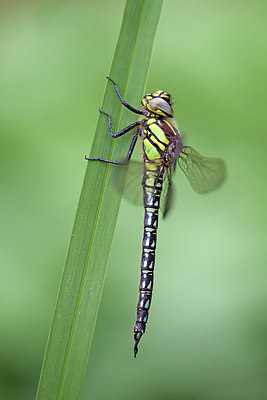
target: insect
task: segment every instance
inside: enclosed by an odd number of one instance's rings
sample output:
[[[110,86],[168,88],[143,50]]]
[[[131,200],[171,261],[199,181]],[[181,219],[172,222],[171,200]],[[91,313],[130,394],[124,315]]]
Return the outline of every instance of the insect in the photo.
[[[172,102],[170,94],[161,90],[145,95],[141,102],[141,110],[136,109],[122,99],[118,86],[111,78],[107,77],[113,84],[119,99],[123,106],[135,113],[141,115],[140,119],[116,133],[113,132],[111,116],[99,108],[99,111],[107,116],[110,134],[113,138],[117,138],[134,129],[135,129],[128,152],[123,162],[114,161],[101,158],[85,158],[90,161],[99,161],[112,164],[121,165],[125,168],[129,163],[138,138],[141,137],[143,157],[143,177],[142,181],[144,213],[144,228],[142,245],[141,268],[139,291],[136,316],[136,321],[134,327],[134,357],[137,355],[139,342],[145,331],[152,297],[156,242],[157,235],[159,207],[165,217],[170,204],[171,184],[171,179],[176,167],[177,163],[185,174],[194,190],[201,194],[209,192],[219,187],[225,179],[226,169],[224,161],[217,158],[203,157],[191,147],[183,145],[181,136],[173,116]]]

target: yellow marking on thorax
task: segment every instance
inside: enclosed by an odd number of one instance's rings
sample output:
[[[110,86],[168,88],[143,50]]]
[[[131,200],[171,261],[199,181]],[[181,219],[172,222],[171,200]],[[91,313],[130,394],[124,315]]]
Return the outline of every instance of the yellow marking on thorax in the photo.
[[[155,146],[152,145],[147,138],[143,140],[144,151],[148,159],[151,160],[156,159],[161,157],[160,153],[159,153],[155,147]]]
[[[149,127],[151,132],[155,135],[158,139],[159,140],[164,143],[169,144],[169,141],[164,133],[163,129],[159,127],[159,126],[155,124],[151,124]]]
[[[165,150],[166,146],[158,141],[157,138],[152,135],[149,136],[149,137],[151,141],[152,141],[163,151]]]
[[[156,121],[156,119],[154,118],[150,118],[147,120],[147,124],[150,125],[155,123]]]

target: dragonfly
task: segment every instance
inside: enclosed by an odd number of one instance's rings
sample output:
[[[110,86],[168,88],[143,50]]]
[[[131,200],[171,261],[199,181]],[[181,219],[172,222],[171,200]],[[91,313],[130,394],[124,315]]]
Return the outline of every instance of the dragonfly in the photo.
[[[133,134],[129,149],[125,158],[122,162],[104,159],[100,157],[96,158],[84,158],[89,161],[98,161],[111,164],[120,165],[124,168],[137,163],[130,161],[138,138],[141,139],[143,160],[142,164],[142,177],[140,181],[143,189],[144,225],[142,247],[140,281],[135,324],[133,329],[134,337],[134,357],[136,357],[140,340],[145,332],[152,298],[157,233],[159,214],[159,208],[164,218],[167,214],[170,204],[172,189],[171,183],[173,174],[178,164],[195,191],[201,194],[207,193],[216,189],[222,184],[226,176],[226,167],[224,161],[219,158],[204,157],[190,146],[183,145],[182,137],[178,129],[174,116],[170,94],[161,90],[145,95],[141,102],[141,110],[135,108],[122,99],[117,83],[112,79],[108,76],[107,79],[113,84],[121,104],[132,112],[140,115],[139,119],[117,132],[113,133],[111,115],[99,108],[100,112],[107,116],[109,129],[112,138],[117,138],[135,129]],[[125,196],[133,201],[134,195],[129,193]]]

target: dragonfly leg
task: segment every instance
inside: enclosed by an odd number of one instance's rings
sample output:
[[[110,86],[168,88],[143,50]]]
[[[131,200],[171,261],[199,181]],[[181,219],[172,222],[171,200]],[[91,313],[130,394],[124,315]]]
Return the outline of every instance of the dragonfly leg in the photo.
[[[113,138],[116,138],[121,136],[133,129],[137,126],[141,124],[139,123],[141,122],[137,121],[127,126],[120,131],[116,133],[113,133],[113,131],[111,119],[111,115],[109,114],[108,114],[101,109],[99,107],[99,111],[103,114],[104,114],[108,117],[108,121],[109,129],[110,133]]]
[[[136,131],[133,136],[132,139],[128,152],[124,160],[124,162],[128,162],[129,161],[131,157],[135,146],[137,141],[138,135],[138,131]]]
[[[124,162],[120,162],[109,160],[102,158],[87,158],[85,155],[85,159],[89,161],[99,161],[108,163],[113,164],[119,165],[123,165],[125,164]]]
[[[121,162],[109,160],[102,158],[87,158],[85,155],[85,159],[89,161],[100,161],[112,164],[120,165],[124,165],[129,161],[131,157],[135,146],[137,141],[138,135],[138,131],[136,131],[133,136],[132,139],[128,152],[123,162]]]
[[[138,114],[145,115],[145,113],[135,108],[130,105],[125,101],[123,100],[119,91],[118,85],[108,76],[107,75],[107,79],[111,81],[114,85],[116,92],[122,105],[129,109],[131,111]]]

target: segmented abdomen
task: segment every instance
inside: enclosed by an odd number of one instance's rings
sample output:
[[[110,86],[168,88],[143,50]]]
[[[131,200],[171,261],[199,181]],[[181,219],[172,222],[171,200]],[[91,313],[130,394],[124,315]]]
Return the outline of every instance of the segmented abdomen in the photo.
[[[144,161],[145,167],[143,183],[144,203],[144,230],[142,246],[141,269],[138,301],[136,322],[134,326],[134,338],[135,342],[134,353],[135,358],[138,351],[138,344],[145,331],[152,296],[153,284],[153,275],[155,259],[155,255],[158,221],[158,213],[160,202],[160,197],[162,189],[163,175],[163,167],[152,162]]]

